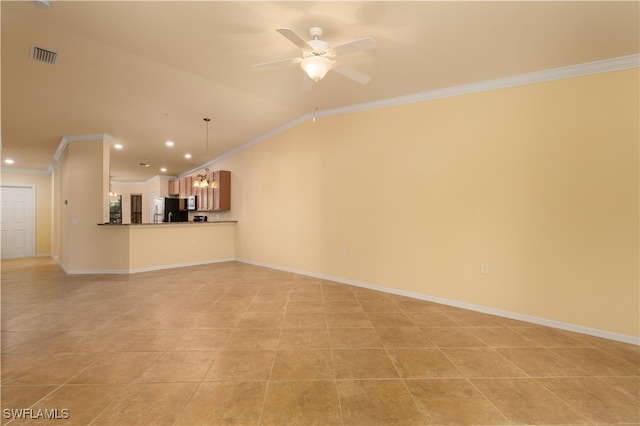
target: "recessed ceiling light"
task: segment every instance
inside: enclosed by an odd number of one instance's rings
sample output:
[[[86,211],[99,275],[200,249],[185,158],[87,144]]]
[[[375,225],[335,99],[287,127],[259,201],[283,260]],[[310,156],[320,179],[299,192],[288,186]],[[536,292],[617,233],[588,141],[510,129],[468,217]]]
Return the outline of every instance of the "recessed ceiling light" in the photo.
[[[190,159],[192,157],[191,154],[185,154],[185,158],[188,159]]]
[[[166,172],[167,170],[167,169],[163,167],[163,168],[160,169],[161,172]]]
[[[14,160],[12,159],[5,159],[5,161],[3,161],[7,164],[14,164]]]
[[[123,145],[119,144],[115,144],[114,147],[115,149],[119,149],[118,150],[123,148]]]
[[[174,142],[172,141],[167,141],[166,144],[166,146],[170,147],[174,146]]]

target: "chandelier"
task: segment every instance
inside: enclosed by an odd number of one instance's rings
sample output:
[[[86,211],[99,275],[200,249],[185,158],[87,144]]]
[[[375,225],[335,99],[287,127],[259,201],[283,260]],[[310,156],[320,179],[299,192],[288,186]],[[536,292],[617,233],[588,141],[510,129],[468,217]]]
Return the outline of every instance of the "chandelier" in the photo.
[[[206,168],[202,174],[197,174],[194,180],[193,187],[207,188],[208,187],[214,188],[218,188],[218,182],[214,178],[213,174],[210,175],[211,180],[209,183],[209,168]]]
[[[119,195],[118,193],[112,190],[112,180],[113,176],[110,175],[111,169],[111,163],[109,163],[109,197],[118,197]]]
[[[193,187],[208,188],[206,187],[216,188],[218,187],[218,183],[214,178],[213,174],[211,174],[211,182],[209,182],[209,168],[205,168],[204,172],[196,175],[193,183]],[[208,158],[209,136],[209,122],[212,120],[209,118],[202,119],[206,122],[206,153]]]

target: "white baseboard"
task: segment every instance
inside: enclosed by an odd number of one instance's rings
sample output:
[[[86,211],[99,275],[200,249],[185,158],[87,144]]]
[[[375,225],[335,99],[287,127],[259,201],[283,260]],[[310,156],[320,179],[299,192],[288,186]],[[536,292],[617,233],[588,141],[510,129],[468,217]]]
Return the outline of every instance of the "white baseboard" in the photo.
[[[530,323],[564,330],[640,346],[640,337],[636,337],[592,328],[574,324],[557,321],[513,312],[441,298],[429,296],[424,294],[417,293],[370,284],[342,278],[284,267],[257,262],[245,259],[235,259],[240,262],[268,268],[346,284],[398,295],[460,308],[516,320]]]
[[[355,286],[388,293],[465,309],[511,319],[583,334],[640,346],[640,337],[631,336],[583,326],[493,308],[411,292],[357,281],[333,276],[258,262],[240,258],[228,258],[148,267],[142,268],[119,270],[69,270],[59,260],[57,256],[52,256],[53,260],[68,274],[130,274],[201,265],[234,261],[297,274]]]
[[[219,263],[233,261],[236,259],[234,258],[225,258],[221,259],[217,259],[177,264],[165,265],[156,266],[141,268],[131,269],[126,272],[132,274],[137,273],[154,271],[168,269],[179,268],[193,266],[197,266],[201,265]]]
[[[133,269],[114,269],[92,270],[76,270],[68,269],[58,261],[58,265],[68,274],[89,274],[87,275],[96,274],[131,274],[155,271],[168,269],[179,268],[209,264],[233,261],[236,259],[232,258],[224,258],[222,259],[216,259],[193,262],[153,266]]]
[[[129,274],[129,270],[116,269],[102,270],[86,270],[80,269],[76,270],[70,269],[66,269],[66,267],[62,266],[63,270],[70,275],[90,275],[123,274]]]

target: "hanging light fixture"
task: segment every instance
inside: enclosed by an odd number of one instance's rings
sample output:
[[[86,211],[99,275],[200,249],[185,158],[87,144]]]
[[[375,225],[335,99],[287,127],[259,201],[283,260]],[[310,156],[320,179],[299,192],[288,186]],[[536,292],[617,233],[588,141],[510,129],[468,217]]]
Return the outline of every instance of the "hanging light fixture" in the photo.
[[[310,56],[301,61],[301,66],[308,76],[310,78],[315,81],[318,81],[325,77],[325,76],[331,67],[333,63],[327,57],[321,56]]]
[[[218,186],[217,182],[213,179],[213,173],[211,176],[211,184],[208,179],[209,172],[209,168],[205,168],[204,172],[200,174],[197,174],[194,180],[193,187],[205,188],[210,186],[212,188],[217,188]],[[209,122],[212,120],[209,118],[202,119],[206,122],[206,153],[208,158],[209,136]]]
[[[328,43],[320,39],[323,33],[322,27],[312,27],[309,32],[314,39],[305,43],[312,48],[309,50],[305,50],[303,54],[303,59],[300,64],[302,69],[304,70],[308,77],[317,82],[323,78],[334,64],[327,55],[330,50],[330,47]]]
[[[206,168],[204,172],[204,173],[196,175],[196,177],[193,184],[194,187],[200,187],[204,188],[209,186],[209,184],[207,176],[209,172],[209,168]]]
[[[109,179],[109,196],[112,197],[116,197],[120,195],[118,193],[113,191],[112,188],[111,181],[112,177],[110,174]]]

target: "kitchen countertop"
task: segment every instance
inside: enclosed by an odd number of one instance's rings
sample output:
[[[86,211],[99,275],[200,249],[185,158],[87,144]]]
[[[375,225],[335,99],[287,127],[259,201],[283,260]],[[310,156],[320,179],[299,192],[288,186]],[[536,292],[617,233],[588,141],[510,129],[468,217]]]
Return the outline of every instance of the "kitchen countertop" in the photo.
[[[237,223],[237,220],[212,220],[210,221],[199,221],[177,222],[170,222],[148,223],[123,224],[119,223],[103,223],[97,224],[100,226],[147,226],[154,225],[158,226],[177,225],[198,225],[209,224],[232,223]]]

